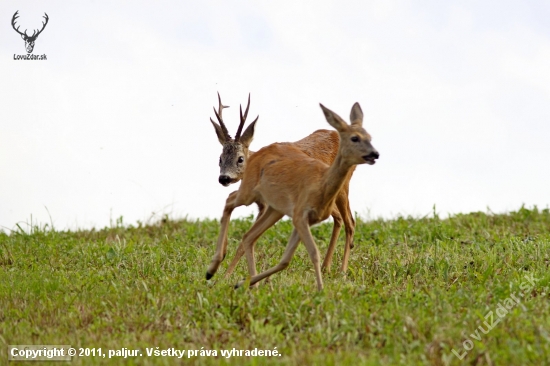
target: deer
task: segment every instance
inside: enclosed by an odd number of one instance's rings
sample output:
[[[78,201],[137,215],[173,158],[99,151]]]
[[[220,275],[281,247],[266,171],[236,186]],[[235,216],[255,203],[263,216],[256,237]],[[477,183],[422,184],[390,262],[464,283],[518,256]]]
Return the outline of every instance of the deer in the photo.
[[[226,203],[225,211],[230,212],[236,207],[249,205],[259,200],[266,206],[264,211],[244,236],[241,243],[245,250],[250,278],[248,286],[254,286],[260,281],[288,267],[300,241],[304,243],[314,267],[318,292],[323,290],[323,283],[319,258],[319,252],[310,230],[310,226],[327,219],[333,210],[335,201],[356,165],[365,164],[374,165],[380,155],[371,143],[372,138],[363,127],[363,113],[359,104],[355,103],[351,109],[350,118],[351,124],[347,124],[341,117],[321,104],[320,106],[328,123],[337,131],[340,141],[337,154],[330,166],[316,159],[312,158],[295,146],[276,143],[264,147],[250,157],[239,188],[233,196]],[[285,215],[291,217],[294,228],[280,262],[275,266],[257,275],[254,256],[254,246],[259,237]],[[241,281],[235,287],[241,287],[246,281]]]
[[[241,180],[245,171],[248,161],[255,153],[248,149],[253,138],[258,117],[242,132],[248,113],[250,105],[250,93],[244,115],[240,105],[240,123],[234,139],[230,136],[222,117],[222,110],[230,106],[224,106],[218,92],[218,110],[214,109],[218,124],[210,118],[219,141],[223,148],[219,160],[220,171],[219,183],[226,187]],[[345,227],[346,240],[343,260],[340,270],[345,273],[347,269],[350,251],[353,247],[353,239],[355,228],[355,221],[350,209],[348,196],[349,190],[349,184],[353,171],[351,171],[344,185],[342,192],[337,196],[336,205],[332,212],[334,223],[333,230],[326,255],[322,266],[322,270],[329,270],[339,234],[343,223]],[[309,156],[317,159],[327,164],[331,164],[337,153],[339,142],[338,134],[334,131],[324,130],[318,130],[298,141],[289,143],[281,143],[281,145],[297,147]],[[225,257],[227,249],[227,229],[231,214],[224,210],[221,222],[221,228],[216,251],[206,275],[207,280],[212,278]],[[229,277],[244,254],[244,247],[239,246],[236,255],[225,273],[225,277]],[[259,200],[255,202],[260,210],[257,219],[263,214],[265,207],[263,201]],[[230,194],[226,202],[233,201],[236,191]]]
[[[29,36],[26,29],[23,33],[19,31],[20,26],[16,26],[16,21],[19,16],[17,10],[13,15],[11,23],[13,28],[17,33],[21,35],[22,38],[25,42],[25,47],[28,54],[32,53],[34,48],[35,42],[37,38],[45,28],[49,20],[47,13],[43,13],[45,14],[43,17],[46,21],[41,23],[43,24],[42,29],[38,30],[33,30],[33,35]]]

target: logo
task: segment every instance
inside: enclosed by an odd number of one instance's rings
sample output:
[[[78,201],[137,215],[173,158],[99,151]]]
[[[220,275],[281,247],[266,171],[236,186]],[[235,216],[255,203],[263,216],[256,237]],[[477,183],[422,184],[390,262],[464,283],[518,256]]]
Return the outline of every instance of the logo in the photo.
[[[42,28],[39,30],[34,28],[32,35],[28,36],[26,28],[24,32],[19,31],[20,26],[16,26],[16,21],[19,17],[18,10],[13,15],[11,23],[14,30],[19,34],[24,41],[27,54],[25,58],[24,55],[14,55],[14,59],[46,59],[46,55],[36,56],[30,55],[33,51],[37,37],[42,33],[48,23],[49,19],[47,13],[43,13],[46,14],[42,17],[46,20],[42,22]]]

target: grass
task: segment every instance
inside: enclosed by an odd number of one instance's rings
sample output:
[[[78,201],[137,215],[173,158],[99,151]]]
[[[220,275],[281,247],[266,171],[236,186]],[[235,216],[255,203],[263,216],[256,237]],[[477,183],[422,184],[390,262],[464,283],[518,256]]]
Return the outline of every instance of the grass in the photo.
[[[233,289],[232,285],[247,275],[244,257],[231,280],[223,280],[223,273],[241,237],[251,225],[252,219],[235,220],[231,222],[229,255],[212,281],[205,282],[205,271],[213,253],[219,225],[216,220],[190,221],[163,220],[155,225],[124,226],[120,219],[116,227],[88,231],[66,232],[39,226],[0,235],[0,364],[7,363],[7,344],[69,344],[75,347],[102,348],[103,352],[124,348],[141,350],[143,356],[126,358],[74,357],[73,364],[170,364],[179,363],[237,365],[247,364],[404,365],[486,364],[535,365],[550,364],[550,311],[549,307],[550,211],[523,208],[508,214],[471,213],[442,219],[435,214],[430,217],[358,222],[348,273],[344,275],[337,270],[343,250],[343,238],[339,243],[332,270],[324,274],[325,290],[317,294],[312,266],[305,250],[301,245],[288,269],[273,276],[256,290]],[[264,270],[279,261],[291,231],[291,224],[284,220],[267,232],[256,246],[258,270]],[[219,357],[184,356],[183,361],[168,357],[147,357],[146,350],[173,348],[183,350],[217,350]],[[512,295],[521,296],[521,304],[511,308],[487,334],[479,331],[489,311],[498,320],[496,309]],[[220,351],[234,349],[278,350],[282,357],[222,357]],[[311,229],[323,255],[326,249],[332,226],[329,222]],[[531,289],[519,288],[527,282],[525,275],[536,280]]]

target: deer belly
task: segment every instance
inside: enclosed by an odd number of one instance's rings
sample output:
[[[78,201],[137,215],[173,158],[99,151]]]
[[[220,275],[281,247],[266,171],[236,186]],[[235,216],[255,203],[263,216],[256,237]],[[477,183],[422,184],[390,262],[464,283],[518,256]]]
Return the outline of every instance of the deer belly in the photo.
[[[260,172],[260,176],[259,183],[256,188],[263,201],[278,211],[288,216],[293,217],[295,206],[302,200],[304,195],[307,195],[307,188],[311,183],[311,177],[316,175],[316,171],[312,173],[310,170],[317,170],[322,163],[308,157],[304,154],[300,152],[300,156],[293,159],[282,157],[275,159],[264,165]]]
[[[279,185],[275,184],[272,182],[263,182],[266,184],[261,184],[257,189],[258,194],[265,203],[281,213],[291,217],[293,216],[294,209],[295,205],[292,198],[292,194],[288,190],[284,189]]]
[[[260,194],[266,204],[270,206],[274,209],[283,214],[291,217],[293,216],[294,208],[294,204],[284,192],[278,192],[272,193],[268,195],[263,194],[262,195],[260,191]]]

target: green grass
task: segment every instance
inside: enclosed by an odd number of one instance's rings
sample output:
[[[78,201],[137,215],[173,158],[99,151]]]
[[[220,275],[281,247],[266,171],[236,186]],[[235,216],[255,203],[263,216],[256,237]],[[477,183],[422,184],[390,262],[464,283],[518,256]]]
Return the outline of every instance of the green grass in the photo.
[[[523,208],[505,215],[474,213],[441,219],[437,216],[358,222],[348,273],[344,276],[338,270],[343,250],[343,237],[339,243],[332,270],[324,274],[325,290],[317,294],[313,269],[306,250],[301,245],[288,269],[261,283],[258,289],[233,289],[232,285],[247,275],[244,257],[231,280],[223,280],[223,273],[242,236],[251,225],[252,219],[231,221],[229,254],[213,281],[205,282],[205,272],[214,250],[219,224],[214,219],[193,222],[165,220],[151,226],[124,226],[121,219],[116,227],[88,231],[66,232],[40,227],[0,234],[0,364],[7,363],[7,344],[69,344],[76,347],[111,349],[140,349],[144,357],[110,360],[97,357],[73,357],[73,364],[172,364],[180,362],[198,364],[272,364],[373,365],[456,364],[537,365],[550,364],[550,310],[549,305],[550,211]],[[262,237],[256,247],[258,271],[266,270],[280,259],[291,231],[291,223],[283,220]],[[513,294],[523,294],[522,305],[513,307],[491,331],[474,339],[470,336],[485,321],[484,316]],[[146,357],[146,348],[193,350],[218,350],[219,357],[195,357],[182,361],[167,357]],[[260,348],[272,351],[276,346],[282,357],[222,358],[219,350]],[[311,229],[323,256],[326,249],[332,225],[328,223]],[[528,292],[520,290],[527,274],[538,280]],[[451,352],[464,353],[463,342],[472,342],[473,348],[460,360]]]

